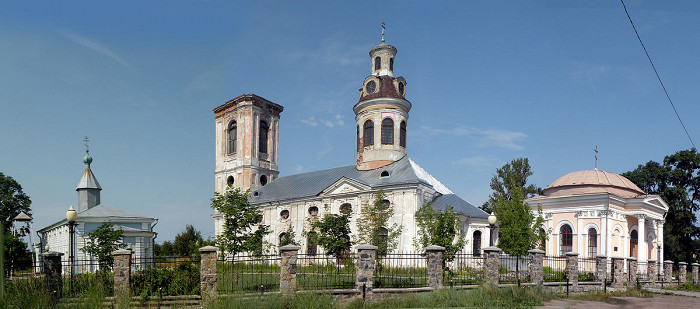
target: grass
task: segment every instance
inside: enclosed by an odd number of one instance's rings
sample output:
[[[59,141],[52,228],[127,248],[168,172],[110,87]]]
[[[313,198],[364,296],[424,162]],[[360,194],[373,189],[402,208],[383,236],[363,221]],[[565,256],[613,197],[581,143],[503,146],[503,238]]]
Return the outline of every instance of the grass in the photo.
[[[684,283],[677,286],[667,286],[663,288],[665,289],[672,290],[691,291],[696,292],[700,292],[700,284]]]

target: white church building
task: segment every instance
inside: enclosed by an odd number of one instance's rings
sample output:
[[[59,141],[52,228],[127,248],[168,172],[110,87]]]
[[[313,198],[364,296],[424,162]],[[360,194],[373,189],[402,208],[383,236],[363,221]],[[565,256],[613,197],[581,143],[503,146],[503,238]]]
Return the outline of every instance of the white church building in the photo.
[[[353,106],[356,122],[356,163],[335,168],[300,174],[278,177],[279,123],[283,107],[254,94],[241,95],[215,108],[216,146],[215,191],[222,193],[229,186],[251,191],[249,201],[264,210],[263,224],[270,226],[272,233],[266,236],[266,242],[276,245],[284,232],[291,226],[297,235],[309,230],[309,218],[322,216],[327,213],[351,213],[351,233],[357,233],[356,221],[365,207],[372,202],[376,192],[382,189],[386,196],[385,202],[393,205],[394,213],[388,225],[398,224],[403,226],[397,251],[410,252],[418,250],[413,245],[417,227],[414,215],[419,207],[426,202],[432,201],[434,207],[442,210],[449,204],[459,216],[468,244],[462,251],[478,253],[490,242],[487,214],[455,194],[407,156],[409,114],[412,105],[406,98],[406,79],[394,76],[396,48],[385,43],[382,37],[382,43],[370,49],[371,74],[364,79],[357,103]],[[215,234],[219,235],[224,231],[222,214],[214,213]],[[315,253],[319,249],[306,239],[297,239],[306,253]]]
[[[85,170],[76,189],[78,193],[77,219],[74,229],[74,236],[73,249],[76,272],[95,271],[96,267],[97,257],[89,256],[80,250],[88,243],[88,234],[100,227],[105,222],[111,222],[115,228],[123,231],[122,243],[126,244],[126,248],[131,249],[136,263],[143,258],[153,258],[154,239],[156,235],[153,228],[157,222],[157,218],[150,218],[130,213],[101,203],[100,192],[102,188],[97,180],[90,167],[93,160],[86,148],[86,154],[83,159]],[[39,230],[38,229],[39,239],[38,248],[40,252],[50,251],[64,253],[63,260],[68,261],[70,252],[70,238],[68,222],[65,217],[60,220]]]

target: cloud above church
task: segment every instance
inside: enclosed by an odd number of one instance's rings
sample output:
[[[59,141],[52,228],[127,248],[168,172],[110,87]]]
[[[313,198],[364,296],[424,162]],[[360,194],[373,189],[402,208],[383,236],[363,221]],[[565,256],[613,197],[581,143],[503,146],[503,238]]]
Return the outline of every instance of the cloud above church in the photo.
[[[507,130],[491,129],[483,129],[467,126],[461,126],[451,129],[440,129],[424,126],[420,129],[430,135],[445,135],[467,137],[475,140],[481,146],[493,146],[505,148],[513,150],[522,150],[525,148],[520,143],[528,137],[526,133]]]
[[[131,64],[115,52],[100,43],[97,42],[76,34],[64,31],[57,30],[56,33],[66,38],[75,43],[92,50],[97,52],[109,58],[123,66],[127,68],[132,69]]]
[[[465,157],[451,162],[453,166],[466,166],[478,168],[481,167],[491,167],[496,166],[500,161],[496,158],[484,156],[473,156],[469,157]]]
[[[331,128],[344,125],[344,122],[341,115],[340,114],[336,114],[331,120],[318,118],[312,116],[306,119],[299,120],[303,123],[308,125],[312,127],[318,127],[319,125]]]

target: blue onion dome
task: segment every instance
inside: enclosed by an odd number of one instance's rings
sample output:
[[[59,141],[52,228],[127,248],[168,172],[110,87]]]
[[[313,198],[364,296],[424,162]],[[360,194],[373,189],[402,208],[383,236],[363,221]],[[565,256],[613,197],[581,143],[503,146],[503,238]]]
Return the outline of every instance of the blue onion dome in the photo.
[[[88,168],[93,160],[91,156],[89,154],[87,150],[86,149],[86,154],[83,159],[83,161]]]

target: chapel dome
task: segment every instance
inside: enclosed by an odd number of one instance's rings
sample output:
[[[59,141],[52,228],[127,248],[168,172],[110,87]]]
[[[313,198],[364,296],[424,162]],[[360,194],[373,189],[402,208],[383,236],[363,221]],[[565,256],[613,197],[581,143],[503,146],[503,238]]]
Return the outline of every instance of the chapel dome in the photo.
[[[596,169],[573,172],[565,175],[558,179],[543,190],[543,195],[556,197],[563,196],[567,196],[608,193],[625,198],[633,198],[646,193],[628,179],[618,174],[617,174]]]

